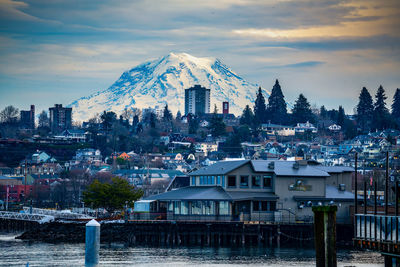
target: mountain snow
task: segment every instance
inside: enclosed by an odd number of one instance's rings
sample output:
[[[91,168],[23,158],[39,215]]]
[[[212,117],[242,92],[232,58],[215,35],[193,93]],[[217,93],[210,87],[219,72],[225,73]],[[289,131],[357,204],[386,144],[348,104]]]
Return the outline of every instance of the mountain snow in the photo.
[[[78,121],[84,121],[103,111],[113,111],[120,115],[125,108],[154,108],[163,109],[166,103],[174,115],[179,109],[184,115],[184,90],[198,84],[211,90],[211,112],[213,112],[215,103],[220,113],[222,110],[222,101],[228,101],[230,106],[230,113],[240,115],[247,104],[253,107],[258,86],[246,81],[216,58],[198,58],[185,53],[171,53],[164,57],[141,64],[123,73],[119,79],[107,89],[79,99],[69,105],[73,110],[73,120]],[[264,91],[266,98],[270,92]]]

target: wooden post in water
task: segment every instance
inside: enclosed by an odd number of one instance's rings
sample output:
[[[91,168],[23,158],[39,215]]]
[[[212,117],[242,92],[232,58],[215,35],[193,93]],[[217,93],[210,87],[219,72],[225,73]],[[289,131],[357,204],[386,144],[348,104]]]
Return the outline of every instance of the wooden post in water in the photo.
[[[312,209],[314,213],[314,233],[315,239],[316,261],[316,267],[337,267],[336,248],[336,216],[337,206],[313,206]]]
[[[99,260],[100,238],[100,225],[95,219],[92,220],[86,224],[85,253],[85,265],[88,266],[95,266],[98,264]]]

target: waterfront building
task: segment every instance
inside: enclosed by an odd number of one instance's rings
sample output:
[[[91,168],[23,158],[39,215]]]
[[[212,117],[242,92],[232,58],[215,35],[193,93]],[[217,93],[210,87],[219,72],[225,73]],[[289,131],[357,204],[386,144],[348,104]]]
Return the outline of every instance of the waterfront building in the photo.
[[[71,128],[72,124],[72,108],[70,108],[62,107],[62,104],[55,104],[55,106],[50,108],[49,109],[49,114],[50,128],[52,133],[58,133],[64,130],[69,129]]]
[[[185,115],[189,114],[189,113],[197,115],[199,114],[210,113],[210,89],[206,89],[206,88],[199,85],[196,85],[190,88],[186,89],[185,90]]]
[[[236,160],[238,161],[221,161],[217,163],[190,173],[190,186],[145,198],[146,203],[155,202],[157,204],[147,206],[155,208],[139,215],[150,217],[151,213],[165,210],[167,220],[208,220],[241,221],[296,222],[294,221],[312,222],[313,214],[311,209],[312,205],[323,205],[334,204],[339,205],[337,216],[339,222],[350,223],[350,207],[354,197],[351,191],[351,180],[353,169],[348,167],[326,167],[312,164],[306,161]],[[144,212],[140,210],[140,200],[135,211]]]

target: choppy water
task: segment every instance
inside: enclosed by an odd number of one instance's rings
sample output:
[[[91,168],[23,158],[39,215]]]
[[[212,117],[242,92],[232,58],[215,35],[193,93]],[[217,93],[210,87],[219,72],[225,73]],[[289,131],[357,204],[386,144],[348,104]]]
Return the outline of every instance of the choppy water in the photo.
[[[197,247],[185,248],[179,247],[175,248],[127,247],[119,244],[107,245],[102,244],[100,252],[100,266],[198,266],[269,266],[278,267],[301,266],[315,266],[315,252],[311,249],[285,248],[278,249],[260,248],[203,248]],[[0,266],[25,266],[28,261],[30,266],[84,266],[84,244],[54,244],[14,240],[15,235],[0,235]],[[338,250],[338,266],[361,266],[359,267],[383,266],[383,258],[377,253],[346,250]]]

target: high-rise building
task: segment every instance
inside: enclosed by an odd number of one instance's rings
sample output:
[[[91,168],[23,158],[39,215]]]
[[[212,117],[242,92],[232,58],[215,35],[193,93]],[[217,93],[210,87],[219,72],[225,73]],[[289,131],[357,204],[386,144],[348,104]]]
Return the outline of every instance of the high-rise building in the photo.
[[[190,113],[195,114],[210,113],[210,89],[206,89],[206,88],[199,85],[196,85],[190,88],[186,89],[185,90],[185,115],[186,115]]]
[[[223,109],[222,107],[223,111],[223,114],[229,114],[229,102],[223,102]]]
[[[30,110],[24,111],[26,110],[21,110],[20,113],[20,123],[22,128],[27,129],[35,129],[35,107],[36,106],[32,105],[30,106]]]
[[[70,108],[62,107],[62,104],[55,104],[55,106],[50,108],[49,107],[49,112],[50,128],[53,134],[54,133],[58,133],[66,129],[70,129],[72,124],[72,108]]]

